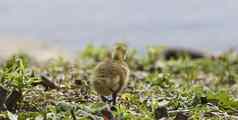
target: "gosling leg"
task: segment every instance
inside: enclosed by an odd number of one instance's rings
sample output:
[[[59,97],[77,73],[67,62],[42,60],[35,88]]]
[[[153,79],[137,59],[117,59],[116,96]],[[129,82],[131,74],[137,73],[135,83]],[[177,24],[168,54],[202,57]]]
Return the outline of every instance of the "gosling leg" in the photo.
[[[116,104],[117,93],[113,93],[112,95],[112,99],[113,105],[117,105]]]

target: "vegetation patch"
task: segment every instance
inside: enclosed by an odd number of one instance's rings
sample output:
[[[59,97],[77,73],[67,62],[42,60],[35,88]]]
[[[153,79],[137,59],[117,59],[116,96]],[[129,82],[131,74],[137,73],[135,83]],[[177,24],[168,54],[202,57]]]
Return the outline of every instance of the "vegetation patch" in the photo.
[[[183,51],[183,54],[176,54],[175,58],[171,57],[172,54],[165,53],[165,47],[149,47],[145,55],[139,56],[136,50],[130,48],[128,56],[127,62],[131,70],[130,78],[127,88],[119,95],[117,105],[110,106],[102,102],[99,97],[91,86],[90,81],[92,71],[97,63],[105,58],[108,50],[106,47],[96,47],[89,45],[73,60],[68,61],[62,57],[42,63],[37,63],[27,55],[22,53],[14,55],[1,65],[0,70],[0,119],[19,120],[79,120],[95,120],[112,119],[121,120],[151,120],[164,118],[174,120],[195,119],[238,119],[238,54],[233,51],[226,52],[216,57],[212,56],[198,55],[199,53],[195,55],[200,57],[195,57]]]

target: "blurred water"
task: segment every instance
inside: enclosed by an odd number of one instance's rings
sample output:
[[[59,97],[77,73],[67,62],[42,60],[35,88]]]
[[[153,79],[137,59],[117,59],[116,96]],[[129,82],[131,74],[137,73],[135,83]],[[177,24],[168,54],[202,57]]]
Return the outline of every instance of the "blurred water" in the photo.
[[[83,47],[86,43],[103,44],[111,44],[118,40],[126,40],[133,47],[141,48],[147,45],[163,45],[178,46],[198,48],[205,50],[219,51],[224,50],[230,47],[238,47],[238,36],[237,32],[238,22],[237,24],[238,17],[237,13],[238,9],[238,0],[221,0],[217,1],[213,0],[206,0],[202,1],[196,0],[183,0],[175,1],[153,0],[148,1],[128,0],[120,0],[116,1],[108,0],[69,0],[71,1],[63,0],[0,0],[0,36],[15,36],[20,39],[27,37],[38,41],[40,40],[49,42],[52,45],[58,45],[70,51],[74,51]]]

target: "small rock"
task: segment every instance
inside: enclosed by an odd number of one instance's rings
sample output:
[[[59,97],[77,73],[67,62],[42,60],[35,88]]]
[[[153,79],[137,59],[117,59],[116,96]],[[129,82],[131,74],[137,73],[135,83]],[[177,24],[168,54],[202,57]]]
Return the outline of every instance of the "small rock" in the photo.
[[[112,106],[111,109],[111,111],[117,111],[117,108],[114,106]]]
[[[46,92],[48,89],[59,89],[59,85],[58,87],[51,79],[48,75],[44,74],[43,74],[39,77],[41,77],[41,81],[38,83],[35,84],[40,84],[44,86],[46,89],[45,88]]]
[[[8,110],[11,111],[15,111],[15,110],[17,106],[17,102],[21,100],[22,96],[22,93],[16,90],[13,90],[9,96],[7,97],[6,101],[5,105],[6,104]]]
[[[144,71],[144,69],[145,69],[143,64],[138,64],[136,68],[136,70]]]
[[[76,85],[82,85],[83,83],[81,82],[83,81],[78,79],[74,81]]]
[[[186,120],[190,117],[185,114],[181,112],[178,112],[174,120]]]
[[[163,118],[167,118],[168,116],[168,111],[166,107],[164,106],[160,107],[158,107],[155,111],[155,116],[156,120],[162,119]]]
[[[191,59],[198,59],[207,57],[208,55],[205,53],[204,52],[192,49],[178,48],[169,48],[163,52],[163,57],[164,55],[165,60],[176,59],[177,59],[182,56],[185,55],[189,56]]]
[[[209,101],[207,101],[207,97],[203,96],[204,97],[200,97],[201,103],[201,104],[205,104]]]
[[[0,86],[0,111],[2,111],[6,110],[5,102],[7,97],[7,90]]]

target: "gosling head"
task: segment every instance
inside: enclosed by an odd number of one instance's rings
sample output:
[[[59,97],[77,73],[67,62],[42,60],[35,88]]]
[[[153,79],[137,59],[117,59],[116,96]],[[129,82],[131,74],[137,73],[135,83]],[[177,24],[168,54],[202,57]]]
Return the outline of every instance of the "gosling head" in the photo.
[[[116,43],[116,44],[113,51],[113,58],[114,60],[118,60],[122,61],[126,59],[128,50],[127,51],[128,47],[125,43]]]

